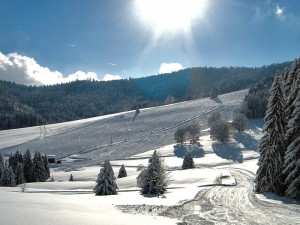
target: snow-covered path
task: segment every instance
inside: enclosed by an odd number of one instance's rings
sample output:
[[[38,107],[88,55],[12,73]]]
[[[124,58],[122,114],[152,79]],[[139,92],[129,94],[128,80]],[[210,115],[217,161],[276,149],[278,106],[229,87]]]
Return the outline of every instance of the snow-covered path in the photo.
[[[300,204],[290,204],[286,205],[267,202],[257,199],[253,191],[253,184],[254,174],[245,170],[228,168],[228,170],[236,180],[236,186],[216,186],[199,192],[195,198],[181,205],[171,207],[161,214],[173,218],[175,217],[189,224],[243,224],[247,225],[260,224],[300,224]]]

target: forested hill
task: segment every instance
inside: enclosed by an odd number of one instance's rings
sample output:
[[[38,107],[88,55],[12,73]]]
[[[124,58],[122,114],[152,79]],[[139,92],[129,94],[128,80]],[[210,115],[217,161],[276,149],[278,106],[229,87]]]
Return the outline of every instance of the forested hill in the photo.
[[[108,81],[77,81],[69,83],[50,86],[26,86],[4,81],[0,81],[0,129],[8,129],[68,121],[124,111],[139,108],[154,106],[186,100],[194,99],[209,96],[213,87],[217,88],[219,94],[226,93],[247,88],[264,78],[269,77],[273,77],[278,68],[281,72],[292,63],[289,62],[254,68],[240,67],[224,67],[220,68],[204,67],[190,68],[168,74],[158,75],[135,79]]]

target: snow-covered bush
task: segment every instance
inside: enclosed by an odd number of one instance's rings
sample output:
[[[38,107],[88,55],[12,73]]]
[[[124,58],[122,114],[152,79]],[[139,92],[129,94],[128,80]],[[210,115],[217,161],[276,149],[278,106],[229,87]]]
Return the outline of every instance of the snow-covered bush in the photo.
[[[242,132],[245,130],[248,120],[247,117],[243,114],[239,113],[235,113],[233,117],[232,125],[237,131],[241,133]]]
[[[210,134],[212,138],[223,143],[228,141],[229,140],[230,128],[230,124],[227,122],[223,120],[219,120],[215,122],[214,122],[211,127],[210,130]]]

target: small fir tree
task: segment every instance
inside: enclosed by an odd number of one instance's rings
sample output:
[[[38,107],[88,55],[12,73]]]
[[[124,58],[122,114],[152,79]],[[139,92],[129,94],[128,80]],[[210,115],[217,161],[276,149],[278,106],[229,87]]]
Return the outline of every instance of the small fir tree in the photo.
[[[18,162],[15,173],[15,181],[16,185],[18,185],[26,182],[25,181],[25,180],[23,172],[23,167],[22,163]]]
[[[98,175],[95,188],[94,187],[94,192],[96,196],[107,195],[116,195],[117,193],[118,188],[116,183],[116,179],[111,165],[108,159],[104,161],[103,168],[101,168],[100,172]]]
[[[194,163],[193,158],[190,151],[188,151],[185,156],[183,161],[182,168],[183,169],[190,169],[195,168],[195,167]]]
[[[36,182],[43,182],[47,180],[46,177],[44,163],[43,159],[40,153],[36,151],[34,156],[32,165],[33,177],[33,181]]]
[[[45,180],[49,179],[50,177],[50,170],[48,160],[46,153],[42,158],[43,158],[43,162],[45,171]]]
[[[25,182],[30,183],[28,182],[32,182],[34,181],[33,176],[32,167],[32,163],[31,154],[29,149],[27,149],[24,155],[23,169],[24,179],[25,177]]]
[[[2,174],[0,182],[1,186],[5,186],[12,187],[16,186],[15,180],[15,176],[11,167],[5,166],[3,171]]]
[[[122,166],[121,166],[119,171],[118,178],[120,178],[127,177],[127,173],[124,165],[123,163]]]
[[[142,194],[163,194],[166,190],[167,183],[168,179],[168,173],[167,173],[163,162],[155,150],[152,156],[149,160],[149,163],[147,169],[145,169],[141,183],[142,188],[141,191]]]

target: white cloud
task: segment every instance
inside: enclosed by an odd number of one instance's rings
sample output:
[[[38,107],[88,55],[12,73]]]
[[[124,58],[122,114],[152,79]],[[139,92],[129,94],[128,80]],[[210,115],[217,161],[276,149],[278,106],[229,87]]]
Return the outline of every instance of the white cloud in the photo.
[[[118,80],[122,79],[121,76],[117,75],[105,74],[104,79],[103,77],[103,81]]]
[[[58,71],[51,71],[49,68],[40,66],[34,59],[29,57],[20,55],[16,53],[12,53],[5,55],[0,52],[0,79],[15,82],[20,84],[33,85],[50,85],[60,83],[64,83],[77,80],[98,80],[97,74],[93,72],[88,72],[86,73],[81,71],[77,71],[76,73],[68,75],[68,77],[64,77],[62,73]]]
[[[159,74],[169,73],[177,71],[183,69],[183,66],[179,63],[163,63],[160,65]]]

